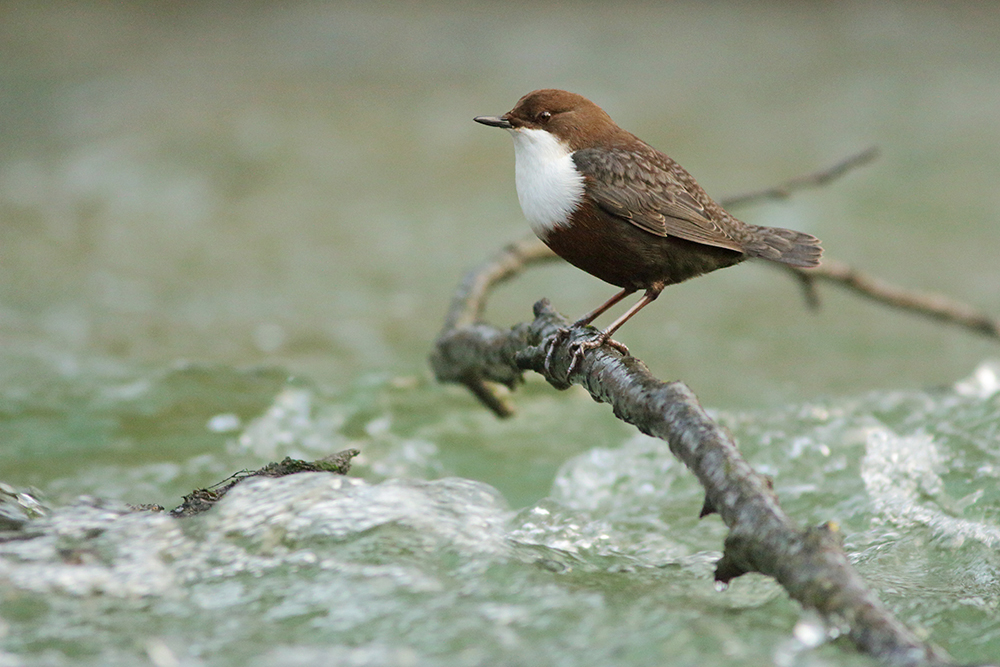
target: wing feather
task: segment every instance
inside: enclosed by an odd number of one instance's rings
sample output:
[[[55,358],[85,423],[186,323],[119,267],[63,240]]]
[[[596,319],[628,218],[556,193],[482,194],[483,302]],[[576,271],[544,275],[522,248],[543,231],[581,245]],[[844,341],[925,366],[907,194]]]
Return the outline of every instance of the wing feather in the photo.
[[[608,213],[627,221],[648,232],[663,237],[672,236],[703,244],[743,252],[742,246],[711,219],[712,213],[705,207],[714,205],[686,171],[666,156],[650,147],[643,145],[646,150],[638,151],[630,149],[581,149],[573,153],[574,162],[587,181],[588,192],[599,206]]]

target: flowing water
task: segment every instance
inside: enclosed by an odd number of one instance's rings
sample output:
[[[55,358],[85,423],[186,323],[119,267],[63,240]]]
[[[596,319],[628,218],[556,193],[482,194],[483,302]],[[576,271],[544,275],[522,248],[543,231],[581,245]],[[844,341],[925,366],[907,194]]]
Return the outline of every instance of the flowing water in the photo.
[[[881,160],[826,187],[739,211],[748,221],[800,228],[823,238],[828,254],[905,286],[946,293],[1000,315],[1000,189],[1000,12],[985,4],[670,4],[439,4],[35,3],[0,7],[0,532],[0,580],[0,667],[47,665],[873,665],[763,577],[748,575],[717,592],[711,577],[726,532],[716,516],[698,521],[702,490],[662,443],[637,434],[576,390],[556,392],[533,377],[515,395],[519,415],[500,422],[459,389],[433,383],[425,359],[462,271],[527,231],[514,194],[510,138],[471,122],[471,116],[504,112],[523,93],[545,85],[572,89],[598,101],[626,128],[673,155],[718,196],[766,187],[878,144]],[[996,661],[1000,653],[1000,370],[998,345],[955,328],[880,308],[823,286],[823,309],[811,314],[784,274],[751,264],[672,288],[619,335],[661,378],[685,380],[734,435],[751,464],[774,477],[780,503],[801,526],[837,520],[854,563],[894,614],[963,662]],[[190,519],[127,512],[126,503],[180,504],[182,494],[286,456],[314,459],[351,447],[362,451],[348,477],[314,474],[244,482],[210,513]],[[614,290],[568,267],[554,265],[531,271],[497,293],[487,316],[498,323],[521,322],[541,295],[571,317],[590,309]]]

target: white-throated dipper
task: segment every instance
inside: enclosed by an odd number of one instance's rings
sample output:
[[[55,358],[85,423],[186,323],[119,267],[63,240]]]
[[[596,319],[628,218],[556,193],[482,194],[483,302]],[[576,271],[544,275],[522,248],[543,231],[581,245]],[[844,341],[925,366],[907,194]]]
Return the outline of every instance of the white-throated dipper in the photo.
[[[576,345],[569,373],[587,350],[609,343],[626,354],[628,349],[611,339],[612,334],[668,286],[755,257],[799,267],[817,267],[822,251],[818,238],[793,230],[752,225],[736,219],[715,202],[677,162],[621,128],[600,107],[580,95],[556,89],[542,89],[524,95],[510,111],[500,116],[475,116],[475,122],[508,130],[514,140],[516,189],[522,209],[534,233],[558,255],[575,266],[622,289],[619,293],[577,321],[574,326],[587,325],[626,296],[643,289],[643,297],[594,339]]]

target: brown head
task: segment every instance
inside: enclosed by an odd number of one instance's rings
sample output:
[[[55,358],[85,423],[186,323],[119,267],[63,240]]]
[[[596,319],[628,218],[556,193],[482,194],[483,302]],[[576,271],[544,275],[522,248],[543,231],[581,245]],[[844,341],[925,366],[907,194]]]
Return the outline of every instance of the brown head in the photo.
[[[607,113],[591,101],[578,94],[556,89],[542,89],[531,92],[520,99],[512,110],[498,117],[482,116],[474,118],[476,122],[506,129],[539,129],[548,131],[564,142],[573,151],[598,145],[608,145],[635,138],[617,126]]]

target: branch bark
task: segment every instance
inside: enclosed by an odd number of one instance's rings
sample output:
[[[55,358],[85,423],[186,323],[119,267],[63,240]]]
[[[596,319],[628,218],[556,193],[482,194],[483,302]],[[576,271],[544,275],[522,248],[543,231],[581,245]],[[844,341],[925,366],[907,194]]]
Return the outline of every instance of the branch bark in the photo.
[[[356,449],[348,449],[315,461],[308,462],[288,457],[277,463],[273,462],[255,471],[246,470],[236,473],[209,488],[196,489],[183,497],[184,503],[170,511],[170,516],[177,518],[185,518],[197,515],[208,511],[232,489],[247,479],[254,477],[279,477],[306,472],[324,472],[345,475],[350,471],[352,459],[361,453]],[[134,512],[164,512],[166,508],[155,504],[128,505]],[[0,541],[4,541],[1,534]]]

